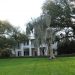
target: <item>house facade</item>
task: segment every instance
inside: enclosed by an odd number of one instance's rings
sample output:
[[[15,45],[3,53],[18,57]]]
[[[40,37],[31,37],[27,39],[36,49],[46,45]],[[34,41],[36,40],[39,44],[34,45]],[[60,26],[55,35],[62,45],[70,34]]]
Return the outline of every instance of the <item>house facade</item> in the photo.
[[[28,40],[23,43],[20,43],[19,47],[14,50],[12,50],[12,54],[16,56],[16,57],[21,56],[49,56],[49,53],[47,45],[45,44],[40,45],[37,49],[35,48],[34,44],[35,38],[32,36],[30,36]],[[51,46],[51,47],[55,49],[56,51],[57,47],[57,43],[56,43]],[[56,54],[57,54],[57,53],[56,52]]]

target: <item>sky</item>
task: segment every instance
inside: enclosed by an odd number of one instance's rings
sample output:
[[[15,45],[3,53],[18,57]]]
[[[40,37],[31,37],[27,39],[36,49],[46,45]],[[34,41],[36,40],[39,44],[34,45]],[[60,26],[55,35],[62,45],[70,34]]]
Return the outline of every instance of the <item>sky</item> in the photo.
[[[41,6],[42,8],[42,4],[43,4],[45,0],[0,0],[0,20],[5,20],[9,21],[12,25],[17,26],[21,26],[19,27],[23,30],[25,30],[26,25],[31,19],[31,18],[35,19],[37,17],[41,15],[42,11]]]

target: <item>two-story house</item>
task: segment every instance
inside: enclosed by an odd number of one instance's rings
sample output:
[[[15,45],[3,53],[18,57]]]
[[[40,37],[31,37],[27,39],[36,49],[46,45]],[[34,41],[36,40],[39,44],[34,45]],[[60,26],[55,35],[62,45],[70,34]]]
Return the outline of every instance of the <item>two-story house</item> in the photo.
[[[20,43],[19,47],[18,47],[14,50],[12,50],[12,54],[14,54],[16,56],[48,56],[49,54],[49,52],[46,44],[39,45],[41,46],[39,48],[35,48],[34,43],[35,39],[33,35],[30,35],[28,40],[23,43]],[[57,46],[57,44],[56,42],[53,46],[52,44],[52,48],[55,48],[56,50]]]

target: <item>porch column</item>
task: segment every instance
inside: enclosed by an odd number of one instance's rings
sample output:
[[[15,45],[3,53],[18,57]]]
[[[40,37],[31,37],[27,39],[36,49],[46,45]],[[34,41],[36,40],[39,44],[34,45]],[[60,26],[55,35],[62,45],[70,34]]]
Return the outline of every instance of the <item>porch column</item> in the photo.
[[[45,44],[44,53],[45,56],[48,56],[48,48],[47,44]]]
[[[45,56],[49,55],[48,54],[48,50],[46,48],[45,50],[44,53],[45,51]]]
[[[18,51],[16,49],[15,52],[16,56],[18,56]]]
[[[23,49],[21,54],[23,55],[21,56],[24,56],[24,52]]]
[[[40,49],[38,47],[37,55],[40,56]]]
[[[29,56],[32,56],[32,51],[31,44],[31,40],[29,40]]]
[[[24,51],[23,44],[21,44],[21,56],[24,56]]]

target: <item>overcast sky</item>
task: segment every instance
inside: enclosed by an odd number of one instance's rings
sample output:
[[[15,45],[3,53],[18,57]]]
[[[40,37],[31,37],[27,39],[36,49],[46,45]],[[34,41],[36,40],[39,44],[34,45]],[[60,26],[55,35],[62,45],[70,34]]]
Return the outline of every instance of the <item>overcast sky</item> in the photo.
[[[24,29],[24,25],[29,21],[31,20],[31,17],[34,18],[38,17],[38,15],[39,17],[42,12],[41,7],[43,3],[45,0],[0,0],[0,20],[7,20],[8,21],[15,26],[19,26]]]

